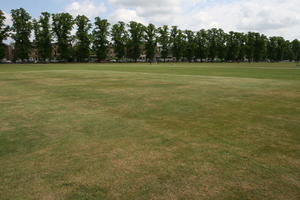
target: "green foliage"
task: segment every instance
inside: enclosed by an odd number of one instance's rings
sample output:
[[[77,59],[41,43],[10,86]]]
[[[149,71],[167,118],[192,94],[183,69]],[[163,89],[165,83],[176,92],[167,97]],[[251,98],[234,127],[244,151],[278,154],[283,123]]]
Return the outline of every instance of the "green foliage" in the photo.
[[[102,19],[98,17],[96,17],[95,20],[95,27],[93,31],[93,50],[95,51],[96,55],[99,60],[104,60],[107,58],[107,54],[109,49],[109,43],[108,39],[109,33],[109,27],[110,25],[106,19]]]
[[[278,53],[278,40],[277,42],[278,38],[276,37],[270,37],[268,42],[267,49],[268,58],[272,61],[276,61],[278,57],[277,55]]]
[[[31,23],[31,17],[23,8],[12,10],[13,23],[12,30],[12,37],[15,41],[15,59],[28,59],[31,48],[30,35],[33,27],[35,38],[33,43],[37,50],[39,60],[46,60],[51,58],[52,48],[52,33],[54,33],[60,59],[66,61],[71,61],[73,54],[79,62],[86,61],[90,55],[92,46],[92,52],[97,56],[98,60],[106,60],[112,47],[118,60],[126,58],[137,61],[141,54],[145,52],[147,60],[151,60],[155,57],[158,50],[161,58],[166,59],[171,51],[177,62],[187,60],[191,62],[197,60],[204,61],[225,61],[238,62],[248,60],[249,62],[270,61],[275,62],[286,60],[300,60],[299,40],[295,40],[291,42],[281,37],[271,37],[269,38],[262,34],[255,32],[249,32],[246,34],[232,31],[228,33],[221,29],[214,28],[207,30],[202,29],[196,32],[188,30],[182,31],[176,26],[172,26],[170,32],[167,25],[161,27],[156,29],[155,25],[150,24],[146,27],[140,23],[132,21],[126,25],[123,21],[113,25],[111,31],[109,29],[110,25],[107,19],[95,18],[95,27],[90,35],[91,26],[90,21],[86,16],[77,16],[75,21],[69,13],[60,13],[52,15],[52,28],[49,23],[50,19],[50,14],[46,12],[42,13],[41,17]],[[0,58],[4,57],[4,49],[3,40],[7,39],[9,28],[4,23],[5,18],[4,14],[0,9]],[[75,35],[70,35],[74,24],[76,24],[78,28]],[[111,36],[112,44],[109,41]]]
[[[218,30],[215,28],[211,29],[210,28],[207,32],[207,37],[209,45],[208,46],[208,57],[211,61],[215,61],[213,60],[217,57],[218,49]]]
[[[267,47],[267,42],[268,40],[266,36],[262,34],[258,33],[255,33],[255,44],[254,59],[256,62],[261,61],[266,59]]]
[[[262,34],[253,32],[249,32],[247,35],[246,44],[246,56],[249,62],[256,61],[256,62],[261,61],[266,59],[267,51],[267,42],[268,40],[266,36]]]
[[[90,52],[91,37],[89,34],[89,32],[92,26],[87,17],[83,15],[78,15],[75,20],[75,22],[78,28],[77,27],[76,38],[76,44],[75,53],[77,60],[81,62],[84,61],[89,58]]]
[[[237,61],[241,50],[241,46],[240,33],[234,32],[232,31],[228,33],[227,40],[227,54],[226,59],[229,60],[233,61]]]
[[[2,10],[0,10],[0,59],[2,59],[5,55],[5,47],[3,43],[3,42],[8,36],[9,31],[9,27],[5,25],[5,19],[6,19],[4,14]]]
[[[293,60],[295,57],[292,47],[292,44],[288,41],[286,40],[282,37],[270,37],[268,41],[267,48],[267,57],[272,61],[291,60]]]
[[[202,29],[196,33],[195,38],[195,56],[196,58],[201,60],[201,62],[205,59],[207,58],[208,54],[209,43],[207,35],[207,31],[203,29]]]
[[[135,62],[140,57],[142,50],[143,41],[145,28],[142,24],[137,22],[132,21],[128,23],[129,31],[129,39],[127,44],[128,56],[129,58],[134,60]]]
[[[185,34],[184,37],[185,41],[184,50],[184,57],[190,62],[194,59],[196,47],[196,43],[195,40],[196,42],[195,36],[193,31],[187,30],[183,33]]]
[[[11,14],[13,23],[11,31],[12,30],[13,32],[12,37],[15,41],[15,44],[14,59],[19,59],[24,60],[29,58],[29,54],[31,49],[30,35],[31,35],[32,28],[31,17],[28,12],[27,13],[25,9],[22,8],[18,8],[20,9],[15,9],[11,10]]]
[[[290,41],[286,40],[285,41],[284,49],[283,58],[285,60],[291,60],[289,61],[295,60],[295,55],[292,48],[292,43]]]
[[[246,36],[246,56],[249,62],[253,61],[254,60],[255,44],[255,33],[253,32],[249,32]]]
[[[225,30],[219,29],[217,29],[217,38],[216,36],[217,42],[217,52],[218,58],[222,60],[223,62],[225,58],[227,53],[226,43],[227,39],[227,34],[223,31]]]
[[[239,60],[237,61],[243,61],[245,60],[246,50],[246,35],[243,33],[238,33],[237,37],[239,38],[239,43],[240,47],[237,59]]]
[[[35,43],[38,53],[38,57],[44,61],[51,58],[52,50],[52,43],[51,45],[52,40],[52,36],[50,28],[50,17],[51,17],[50,13],[46,12],[43,12],[41,18],[40,16],[39,21],[34,20],[33,23],[35,38]]]
[[[145,44],[146,56],[149,61],[153,60],[156,54],[157,46],[157,40],[156,36],[157,30],[155,26],[156,25],[150,24],[145,28],[145,37],[144,35],[145,40]]]
[[[171,32],[170,35],[171,48],[172,52],[174,58],[175,57],[177,62],[181,60],[183,56],[183,52],[184,52],[183,48],[182,48],[184,44],[184,36],[181,30],[176,26],[172,26]]]
[[[297,62],[298,61],[300,60],[300,41],[296,39],[292,41],[292,45],[291,46],[294,56]]]
[[[118,22],[118,23],[113,25],[112,28],[111,33],[113,44],[114,51],[116,54],[116,56],[118,59],[119,60],[125,57],[126,50],[126,46],[128,39],[128,34],[126,30],[126,26],[124,22]]]
[[[167,25],[163,25],[165,26],[158,28],[158,32],[159,36],[158,37],[158,41],[161,46],[161,56],[164,60],[168,57],[169,53],[170,39],[169,33],[169,29]]]
[[[71,59],[72,53],[72,46],[71,41],[72,43],[71,31],[73,27],[74,23],[73,17],[68,13],[60,13],[56,14],[53,14],[52,17],[53,21],[52,25],[53,27],[53,31],[55,35],[57,40],[58,50],[61,59],[67,61]]]

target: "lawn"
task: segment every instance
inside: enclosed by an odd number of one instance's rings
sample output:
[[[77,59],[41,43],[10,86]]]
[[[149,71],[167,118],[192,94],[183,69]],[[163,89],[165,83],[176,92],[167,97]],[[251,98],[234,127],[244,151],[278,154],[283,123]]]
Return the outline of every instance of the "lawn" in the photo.
[[[50,200],[64,199],[71,200],[136,200],[172,200],[222,200],[242,200],[246,199],[265,200],[295,200],[300,198],[300,68],[292,63],[265,64],[261,63],[245,64],[102,64],[0,65],[0,200],[25,200],[29,199]]]

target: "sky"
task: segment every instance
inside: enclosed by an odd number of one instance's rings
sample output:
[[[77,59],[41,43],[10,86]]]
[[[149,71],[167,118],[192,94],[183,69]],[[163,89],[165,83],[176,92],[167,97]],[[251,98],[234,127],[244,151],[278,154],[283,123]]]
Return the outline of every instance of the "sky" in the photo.
[[[158,26],[165,25],[177,25],[182,29],[189,29],[195,31],[202,29],[217,28],[223,28],[226,32],[233,31],[245,32],[252,31],[256,31],[271,36],[282,36],[289,40],[300,39],[300,0],[0,0],[0,9],[4,11],[7,18],[7,24],[11,24],[10,10],[22,7],[26,9],[32,17],[37,18],[43,10],[52,13],[67,12],[75,16],[82,13],[92,19],[98,16],[107,19],[112,23],[119,21],[129,22],[133,20],[145,24],[152,23]]]

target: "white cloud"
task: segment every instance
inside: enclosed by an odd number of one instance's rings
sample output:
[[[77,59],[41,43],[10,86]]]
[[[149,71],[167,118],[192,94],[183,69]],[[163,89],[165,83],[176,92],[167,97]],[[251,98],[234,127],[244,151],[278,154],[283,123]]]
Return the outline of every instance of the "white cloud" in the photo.
[[[106,11],[106,8],[103,2],[101,2],[97,4],[94,1],[90,0],[86,0],[82,1],[78,0],[79,1],[75,1],[65,7],[65,11],[73,15],[74,16],[81,15],[85,15],[90,18],[93,18],[102,14]]]
[[[136,21],[141,23],[146,24],[146,22],[143,18],[138,16],[137,12],[134,10],[127,9],[121,8],[116,10],[109,16],[109,18],[111,23],[115,23],[119,21],[122,21],[127,23],[131,21]]]
[[[161,25],[165,24],[172,25],[177,25],[183,29],[187,29],[198,30],[202,28],[211,28],[213,27],[222,28],[226,31],[258,31],[269,36],[274,35],[280,35],[289,39],[300,38],[299,32],[300,28],[300,14],[299,10],[300,4],[300,0],[221,0],[148,0],[144,1],[138,0],[109,0],[110,6],[116,9],[110,15],[110,20],[114,21],[121,20],[128,21],[128,18],[146,23],[153,23],[157,25]]]
[[[119,9],[130,11],[130,12],[135,11],[137,17],[144,19],[142,21],[149,23],[149,22],[154,23],[159,25],[166,24],[172,24],[173,22],[173,18],[174,14],[179,16],[183,14],[183,9],[182,4],[183,0],[147,0],[143,1],[133,0],[109,0],[110,3],[112,7],[114,7],[118,8],[117,12]],[[119,13],[115,12],[111,16],[115,16]]]
[[[177,25],[183,29],[198,30],[202,28],[206,29],[214,27],[221,28],[228,32],[232,30],[245,32],[252,31],[257,31],[270,36],[276,35],[283,36],[288,39],[300,38],[300,0],[209,0],[68,0],[69,4],[65,7],[65,11],[70,13],[75,16],[79,14],[83,14],[87,16],[92,20],[96,16],[106,17],[112,23],[119,21],[128,22],[134,20],[145,24],[149,23],[153,23],[158,26],[165,25]],[[8,18],[7,23],[11,25],[11,20],[10,15],[5,13]]]

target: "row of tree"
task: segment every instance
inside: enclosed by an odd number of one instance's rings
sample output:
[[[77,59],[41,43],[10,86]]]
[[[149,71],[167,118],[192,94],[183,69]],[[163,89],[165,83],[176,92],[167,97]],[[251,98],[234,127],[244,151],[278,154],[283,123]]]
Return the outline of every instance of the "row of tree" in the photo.
[[[5,18],[4,14],[0,9],[0,58],[4,57],[4,46],[3,41],[10,36],[14,41],[14,58],[23,60],[28,59],[31,48],[36,48],[39,60],[44,61],[51,59],[52,55],[53,42],[57,45],[59,55],[61,60],[68,61],[75,59],[80,62],[85,61],[94,53],[99,61],[107,59],[109,49],[113,48],[115,55],[118,60],[126,59],[137,60],[141,54],[145,53],[148,60],[153,60],[156,56],[159,48],[161,58],[165,59],[171,56],[177,59],[175,61],[214,61],[217,59],[221,61],[243,61],[246,59],[249,61],[265,61],[300,60],[300,41],[296,39],[291,42],[281,37],[267,37],[262,34],[254,32],[245,33],[233,32],[226,33],[221,29],[214,28],[207,30],[203,29],[197,32],[189,30],[181,30],[176,26],[165,26],[157,28],[152,24],[145,26],[140,23],[132,21],[127,24],[123,22],[119,22],[111,26],[107,20],[96,17],[93,26],[87,17],[83,15],[78,15],[75,19],[68,13],[51,14],[44,11],[38,19],[32,19],[28,12],[22,8],[11,10],[12,21],[13,23],[11,27],[5,26]],[[31,43],[31,35],[33,31],[35,37]],[[73,29],[77,29],[75,34],[71,34]]]

